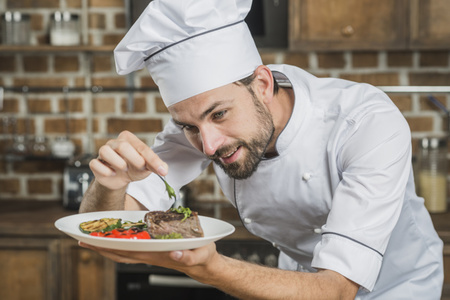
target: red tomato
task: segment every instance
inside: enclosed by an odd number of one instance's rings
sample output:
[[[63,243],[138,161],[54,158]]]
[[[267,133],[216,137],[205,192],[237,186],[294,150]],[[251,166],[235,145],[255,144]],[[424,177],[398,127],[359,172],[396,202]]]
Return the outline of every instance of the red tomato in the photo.
[[[92,236],[96,236],[113,238],[130,239],[149,239],[151,238],[148,232],[146,231],[141,230],[137,228],[131,228],[129,229],[115,229],[111,231],[105,233],[101,232],[93,232],[89,234]]]

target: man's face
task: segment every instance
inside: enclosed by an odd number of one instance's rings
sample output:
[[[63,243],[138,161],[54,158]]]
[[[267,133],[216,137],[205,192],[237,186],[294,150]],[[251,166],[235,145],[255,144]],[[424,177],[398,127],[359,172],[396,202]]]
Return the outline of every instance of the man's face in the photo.
[[[271,114],[260,100],[244,86],[235,84],[230,84],[198,95],[173,105],[169,109],[175,122],[182,127],[187,138],[194,147],[201,151],[217,164],[232,178],[243,179],[250,177],[256,169],[264,154],[269,143],[273,136],[274,126]]]

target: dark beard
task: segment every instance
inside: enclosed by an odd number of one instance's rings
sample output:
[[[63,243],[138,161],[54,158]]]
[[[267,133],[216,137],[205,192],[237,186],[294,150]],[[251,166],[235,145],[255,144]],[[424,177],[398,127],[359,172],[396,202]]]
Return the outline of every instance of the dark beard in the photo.
[[[275,130],[271,114],[265,110],[265,108],[253,95],[253,100],[256,110],[258,120],[259,134],[248,143],[242,140],[238,140],[234,145],[223,148],[217,150],[214,156],[210,157],[217,165],[221,167],[228,176],[235,179],[247,179],[255,172],[266,151],[268,145],[272,139]],[[244,158],[242,163],[236,162],[229,164],[223,164],[219,158],[223,155],[228,154],[239,147],[243,147],[248,149],[248,153]]]

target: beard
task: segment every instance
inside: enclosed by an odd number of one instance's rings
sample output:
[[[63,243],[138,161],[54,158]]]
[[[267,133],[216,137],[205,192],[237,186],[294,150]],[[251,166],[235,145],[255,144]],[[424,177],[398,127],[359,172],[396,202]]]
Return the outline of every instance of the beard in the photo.
[[[260,102],[252,92],[252,96],[257,120],[256,128],[258,128],[258,133],[247,142],[239,138],[234,144],[218,149],[214,155],[210,157],[229,177],[236,179],[247,179],[255,172],[266,151],[268,145],[272,139],[275,129],[272,116]],[[248,150],[245,156],[241,159],[242,163],[237,161],[229,164],[224,164],[220,159],[222,156],[232,152],[240,147],[245,148]]]

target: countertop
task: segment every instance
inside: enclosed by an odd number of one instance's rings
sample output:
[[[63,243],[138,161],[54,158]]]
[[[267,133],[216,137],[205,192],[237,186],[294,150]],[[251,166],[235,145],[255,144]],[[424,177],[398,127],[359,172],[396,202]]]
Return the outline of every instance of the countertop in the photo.
[[[54,222],[60,218],[71,215],[76,214],[78,211],[65,209],[62,205],[62,201],[24,201],[18,200],[10,201],[0,200],[0,236],[30,236],[31,232],[33,236],[58,237],[63,237],[66,235],[55,228]],[[236,226],[236,231],[226,239],[237,239],[256,240],[260,239],[251,234],[242,226]]]

